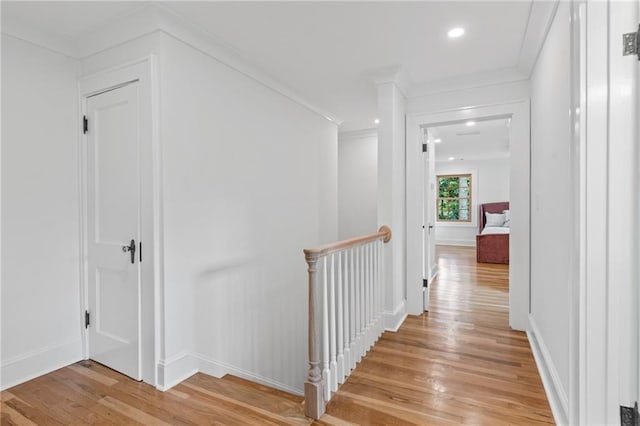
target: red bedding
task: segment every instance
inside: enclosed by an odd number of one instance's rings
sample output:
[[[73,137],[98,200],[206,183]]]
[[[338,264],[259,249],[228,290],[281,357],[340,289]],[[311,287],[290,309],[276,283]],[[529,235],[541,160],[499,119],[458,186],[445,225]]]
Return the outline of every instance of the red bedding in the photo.
[[[487,203],[479,205],[479,233],[476,237],[476,246],[477,262],[486,263],[509,264],[509,234],[499,234],[479,235],[485,227],[486,221],[485,212],[492,213],[501,213],[505,210],[509,210],[509,202],[498,202],[494,203]]]

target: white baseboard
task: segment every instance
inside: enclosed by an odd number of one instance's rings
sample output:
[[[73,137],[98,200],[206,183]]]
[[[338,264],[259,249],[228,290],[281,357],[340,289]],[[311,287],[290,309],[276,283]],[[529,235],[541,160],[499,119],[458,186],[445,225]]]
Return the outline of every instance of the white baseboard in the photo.
[[[230,374],[247,380],[297,395],[302,396],[304,393],[303,389],[296,388],[260,375],[244,370],[229,364],[214,360],[202,354],[194,354],[193,357],[199,361],[199,371],[205,374],[211,375],[215,377],[221,377],[226,374]]]
[[[447,239],[443,240],[436,240],[435,244],[438,245],[464,246],[469,247],[475,247],[476,245],[476,241],[474,240],[462,240],[450,239]]]
[[[568,425],[568,398],[560,380],[559,375],[534,319],[530,314],[529,317],[530,329],[527,333],[530,344],[543,384],[556,424],[561,425]]]
[[[5,390],[12,387],[71,364],[82,360],[82,340],[74,340],[58,345],[40,349],[12,358],[3,362],[1,368],[0,390]]]
[[[180,383],[199,371],[198,368],[197,362],[192,355],[186,352],[182,352],[165,360],[161,360],[158,365],[157,383],[156,387],[158,390],[165,391]]]
[[[273,380],[216,360],[202,354],[183,352],[159,363],[158,368],[158,383],[157,390],[166,391],[199,372],[215,377],[220,378],[227,374],[231,374],[260,384],[281,390],[297,395],[303,395],[303,390]]]
[[[400,327],[406,318],[407,317],[406,300],[404,300],[395,307],[393,312],[389,311],[383,312],[383,315],[385,330],[388,331],[396,332]]]
[[[439,269],[438,269],[437,265],[434,265],[430,272],[428,280],[429,283],[431,283],[439,273]]]

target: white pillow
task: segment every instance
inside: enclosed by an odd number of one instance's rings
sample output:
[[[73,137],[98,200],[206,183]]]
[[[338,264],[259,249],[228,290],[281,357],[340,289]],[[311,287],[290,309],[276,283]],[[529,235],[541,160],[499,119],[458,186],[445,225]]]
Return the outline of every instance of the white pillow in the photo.
[[[504,223],[502,226],[505,227],[510,227],[510,210],[504,210],[503,213],[505,218]]]
[[[486,220],[486,222],[485,226],[488,227],[502,227],[505,221],[505,215],[502,213],[491,213],[485,212]]]

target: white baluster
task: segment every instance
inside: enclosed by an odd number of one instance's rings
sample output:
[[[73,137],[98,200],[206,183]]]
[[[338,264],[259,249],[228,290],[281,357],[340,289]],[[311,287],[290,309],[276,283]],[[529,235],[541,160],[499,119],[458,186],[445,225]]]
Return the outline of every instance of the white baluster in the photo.
[[[373,315],[372,319],[373,325],[374,343],[378,340],[378,320],[377,297],[377,279],[376,268],[377,266],[376,257],[377,241],[373,241],[371,249],[372,269],[373,301],[372,299],[373,309]]]
[[[356,292],[355,279],[356,273],[355,248],[349,249],[350,265],[349,273],[350,277],[349,282],[350,306],[349,310],[350,316],[350,369],[353,370],[356,365],[357,352],[356,333],[357,328],[356,321]]]
[[[368,263],[368,247],[366,244],[363,248],[363,259],[364,273],[365,279],[363,283],[365,293],[364,306],[365,304],[364,316],[365,332],[363,356],[369,351],[370,345],[369,310],[368,300],[369,298],[369,286]]]
[[[344,319],[343,314],[344,310],[343,279],[342,257],[343,253],[339,252],[337,255],[337,287],[336,291],[337,299],[336,303],[337,305],[337,379],[338,383],[343,383],[345,375],[344,370]]]
[[[331,392],[329,372],[329,326],[328,303],[328,284],[327,257],[323,257],[323,264],[322,311],[322,333],[323,369],[322,373],[324,397],[325,401],[330,401]]]
[[[371,348],[376,340],[376,333],[374,320],[375,316],[375,306],[373,302],[375,298],[375,283],[373,277],[373,268],[374,264],[373,259],[373,243],[369,243],[367,246],[367,256],[369,259],[369,348]]]
[[[344,331],[343,335],[344,339],[344,366],[343,370],[345,377],[348,376],[351,370],[351,357],[350,320],[351,311],[350,310],[350,293],[349,289],[350,267],[349,251],[347,249],[343,254],[343,298],[344,310],[343,319]]]
[[[382,253],[383,247],[383,243],[380,239],[378,242],[377,258],[378,286],[378,299],[379,307],[378,305],[379,315],[379,336],[384,332],[384,292],[383,267]]]
[[[378,337],[377,332],[377,317],[378,313],[377,302],[377,280],[376,267],[377,269],[376,255],[377,241],[373,241],[371,249],[371,257],[372,261],[371,270],[372,276],[373,296],[372,303],[373,307],[372,324],[373,331],[374,337],[373,342],[375,343]]]
[[[359,253],[358,255],[359,259],[359,268],[358,268],[360,276],[359,284],[360,292],[360,338],[359,342],[360,346],[360,357],[363,357],[365,353],[366,337],[366,289],[364,284],[366,279],[365,274],[365,264],[364,249],[363,245],[358,247]]]
[[[376,303],[377,293],[376,295],[377,290],[375,268],[376,267],[375,256],[375,251],[376,243],[375,241],[371,243],[370,249],[371,269],[371,276],[372,296],[371,300],[372,310],[371,320],[372,326],[372,346],[377,339],[377,308]]]
[[[330,387],[331,391],[337,391],[337,362],[336,358],[337,354],[336,313],[336,298],[335,283],[336,279],[335,268],[335,254],[331,254],[329,282],[329,321],[330,331],[329,335],[330,341]]]
[[[371,344],[371,336],[372,336],[369,317],[370,317],[370,306],[369,302],[370,294],[370,286],[369,263],[369,245],[367,244],[363,246],[364,266],[364,274],[365,278],[364,282],[365,296],[364,304],[365,302],[365,329],[364,350],[365,354],[370,348]]]
[[[359,349],[360,329],[360,301],[359,274],[359,268],[358,247],[353,247],[353,257],[354,263],[353,267],[354,271],[354,280],[353,284],[354,292],[354,311],[355,351],[355,361],[356,363],[360,361]]]
[[[373,328],[373,281],[372,266],[373,264],[371,254],[372,256],[372,244],[368,242],[367,247],[367,274],[368,278],[367,280],[368,296],[367,300],[368,308],[367,312],[368,336],[368,350],[370,350],[375,340],[375,332]]]
[[[377,338],[379,338],[381,334],[382,315],[381,292],[380,267],[380,251],[381,241],[377,240],[375,244],[375,250],[374,254],[375,258],[376,292],[376,324],[377,322],[376,330]]]
[[[358,269],[359,279],[358,284],[360,296],[359,299],[359,340],[358,361],[360,362],[365,353],[364,330],[365,330],[364,287],[364,258],[362,246],[358,247]]]

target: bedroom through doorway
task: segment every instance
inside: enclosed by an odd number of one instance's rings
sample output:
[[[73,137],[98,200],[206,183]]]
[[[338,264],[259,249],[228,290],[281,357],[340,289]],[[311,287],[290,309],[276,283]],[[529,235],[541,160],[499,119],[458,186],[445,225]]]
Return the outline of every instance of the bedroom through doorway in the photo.
[[[509,327],[509,248],[511,217],[510,202],[510,117],[478,119],[424,128],[425,151],[423,173],[423,274],[425,289],[423,294],[425,310],[430,312],[429,316],[442,315],[464,318],[468,315],[476,319],[482,317],[488,325]]]

